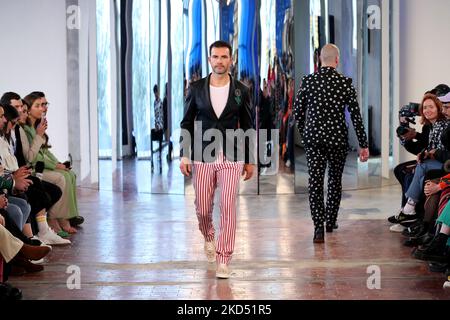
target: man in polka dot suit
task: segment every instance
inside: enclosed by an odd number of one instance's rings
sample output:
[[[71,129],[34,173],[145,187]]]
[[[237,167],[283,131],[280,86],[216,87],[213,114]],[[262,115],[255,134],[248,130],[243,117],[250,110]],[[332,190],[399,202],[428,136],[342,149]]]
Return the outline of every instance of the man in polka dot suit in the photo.
[[[362,162],[368,161],[369,155],[368,144],[357,99],[356,91],[352,84],[352,79],[345,77],[336,71],[340,58],[339,48],[329,43],[321,51],[322,66],[318,72],[304,77],[294,105],[294,113],[306,153],[309,176],[309,195],[310,207],[315,229],[313,243],[324,243],[324,224],[328,233],[338,228],[336,223],[341,199],[342,187],[342,175],[349,148],[348,139],[348,131],[345,114],[346,107],[348,108],[359,143],[360,148],[359,155]],[[328,164],[328,188],[326,208],[324,204],[324,195],[323,188],[325,171]]]

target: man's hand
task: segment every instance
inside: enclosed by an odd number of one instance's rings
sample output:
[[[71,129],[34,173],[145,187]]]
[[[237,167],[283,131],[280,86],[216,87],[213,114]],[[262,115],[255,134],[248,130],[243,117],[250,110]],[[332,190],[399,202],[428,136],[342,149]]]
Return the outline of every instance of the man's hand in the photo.
[[[6,196],[7,195],[2,194],[1,196],[0,194],[0,209],[6,209],[8,206],[8,200]]]
[[[367,148],[363,148],[365,149],[360,149],[359,154],[359,158],[361,162],[367,162],[369,158],[370,154],[369,153],[369,149]]]
[[[406,141],[410,141],[414,139],[416,137],[416,133],[417,134],[415,129],[414,128],[410,128],[405,135],[401,136],[402,139]]]
[[[31,169],[28,169],[28,167],[24,166],[20,168],[13,173],[13,178],[16,179],[17,179],[30,176],[31,174]]]
[[[417,155],[417,159],[416,160],[418,164],[422,163],[426,158],[426,151],[423,151]]]
[[[189,159],[185,157],[182,157],[180,163],[180,170],[183,175],[187,177],[191,177],[190,176],[192,172],[192,164],[191,164]]]
[[[437,193],[440,191],[441,191],[439,184],[437,184],[433,182],[429,181],[430,182],[427,182],[424,188],[424,192],[426,196],[429,196]]]
[[[5,226],[5,222],[4,217],[0,215],[0,225]]]
[[[25,176],[22,177],[14,178],[15,185],[14,187],[17,191],[22,192],[26,192],[29,186],[33,184],[33,182],[25,177]]]
[[[245,164],[244,166],[242,175],[245,175],[244,181],[247,181],[251,179],[254,173],[255,165],[251,164]]]

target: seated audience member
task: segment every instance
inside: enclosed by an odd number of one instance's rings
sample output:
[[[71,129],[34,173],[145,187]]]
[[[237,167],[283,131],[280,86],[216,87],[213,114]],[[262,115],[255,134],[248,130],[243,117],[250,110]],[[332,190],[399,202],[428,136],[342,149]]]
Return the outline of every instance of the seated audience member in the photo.
[[[441,141],[442,133],[447,129],[448,123],[445,117],[442,113],[442,103],[437,97],[431,94],[426,94],[423,99],[419,111],[422,119],[422,123],[430,125],[431,129],[427,148],[417,156],[417,165],[415,169],[413,179],[406,193],[405,194],[408,200],[398,216],[396,218],[396,222],[402,225],[414,223],[419,217],[416,212],[415,208],[422,196],[423,192],[424,180],[427,172],[431,170],[442,170],[443,162],[435,158],[435,154],[446,150]]]
[[[79,217],[76,196],[76,177],[72,170],[57,159],[50,150],[48,137],[44,132],[43,137],[44,142],[35,156],[26,160],[34,164],[39,161],[45,162],[45,169],[43,175],[43,180],[53,183],[59,186],[62,191],[62,197],[50,210],[50,216],[57,217],[54,222],[58,223],[60,228],[69,233],[76,233],[76,229],[72,227],[69,220],[76,221],[80,224],[84,219]],[[24,98],[29,106],[27,124],[23,127],[26,133],[30,144],[37,138],[38,132],[38,128],[43,121],[46,127],[46,119],[43,115],[46,113],[48,104],[45,98],[35,92]],[[25,157],[29,157],[29,154],[24,154]]]
[[[439,231],[428,245],[419,248],[414,252],[414,256],[419,259],[427,261],[440,262],[449,262],[448,247],[450,244],[449,238],[450,232],[450,203],[447,204],[442,213],[439,217],[437,221],[440,227]]]

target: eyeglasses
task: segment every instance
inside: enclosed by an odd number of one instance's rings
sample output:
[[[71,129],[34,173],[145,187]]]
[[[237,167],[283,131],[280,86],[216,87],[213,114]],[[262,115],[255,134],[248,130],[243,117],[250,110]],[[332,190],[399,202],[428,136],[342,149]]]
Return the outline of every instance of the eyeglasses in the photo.
[[[42,107],[46,107],[50,106],[50,103],[48,102],[44,103],[41,104]]]

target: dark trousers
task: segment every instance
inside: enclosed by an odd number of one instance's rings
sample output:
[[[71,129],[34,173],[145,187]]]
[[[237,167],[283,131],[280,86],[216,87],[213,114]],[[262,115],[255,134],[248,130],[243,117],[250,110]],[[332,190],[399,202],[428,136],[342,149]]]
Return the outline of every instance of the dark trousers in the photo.
[[[35,218],[37,214],[44,209],[47,211],[61,198],[62,194],[61,189],[57,186],[51,183],[44,181],[32,176],[33,177],[28,177],[34,182],[30,186],[26,193],[27,200],[30,204],[31,208],[31,212],[29,222],[31,222],[32,230],[35,235],[38,231],[37,224]]]
[[[402,209],[406,204],[407,200],[405,194],[409,187],[414,176],[414,171],[413,169],[409,169],[407,168],[414,165],[418,162],[415,160],[411,161],[410,161],[397,165],[394,170],[394,174],[396,178],[399,182],[402,188],[402,196],[401,205]]]
[[[309,199],[312,218],[316,228],[321,227],[325,224],[332,227],[337,220],[341,200],[342,190],[342,176],[348,152],[344,149],[332,149],[328,147],[320,146],[306,146],[305,150],[306,154],[309,173]],[[328,186],[326,208],[324,202],[324,175],[328,165]]]

